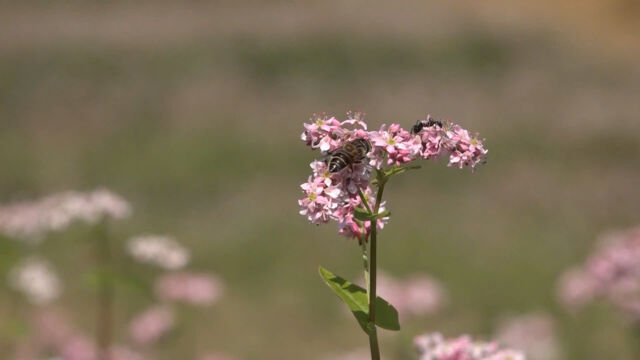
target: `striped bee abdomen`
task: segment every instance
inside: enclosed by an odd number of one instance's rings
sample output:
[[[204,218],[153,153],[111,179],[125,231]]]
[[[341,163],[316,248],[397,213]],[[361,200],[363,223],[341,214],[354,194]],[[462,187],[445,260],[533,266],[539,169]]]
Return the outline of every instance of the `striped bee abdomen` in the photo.
[[[371,150],[371,144],[365,139],[360,138],[347,143],[341,148],[331,153],[328,163],[330,173],[335,173],[340,171],[348,166],[352,165],[361,161],[365,158],[367,153]]]
[[[350,164],[353,163],[353,159],[349,153],[344,149],[339,149],[332,154],[329,160],[328,166],[330,173],[334,173],[338,172],[346,167]]]

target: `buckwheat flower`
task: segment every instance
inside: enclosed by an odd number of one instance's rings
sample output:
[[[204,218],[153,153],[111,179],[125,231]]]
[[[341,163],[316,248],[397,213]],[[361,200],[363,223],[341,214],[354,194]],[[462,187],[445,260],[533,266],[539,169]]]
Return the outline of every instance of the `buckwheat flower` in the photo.
[[[49,263],[42,259],[35,257],[31,257],[24,260],[11,270],[9,277],[9,282],[12,287],[25,295],[28,301],[35,305],[44,305],[54,300],[59,296],[61,287],[59,279],[53,271]]]
[[[155,282],[155,291],[160,298],[167,301],[183,302],[188,304],[201,306],[210,305],[217,301],[222,296],[224,286],[222,280],[215,276],[210,274],[203,274],[180,272],[182,273],[170,273],[162,276]]]
[[[347,198],[336,210],[333,214],[334,219],[338,221],[338,233],[347,237],[354,238],[361,240],[368,236],[371,230],[371,221],[358,221],[353,215],[355,207],[364,207],[360,198],[353,195]],[[363,193],[370,207],[375,207],[375,200],[371,195],[372,191],[368,187]],[[389,220],[388,215],[376,220],[377,229],[382,229]],[[386,202],[382,201],[380,205],[379,212],[384,212]]]
[[[333,220],[338,223],[338,233],[344,236],[361,240],[368,237],[371,230],[371,222],[357,220],[354,215],[355,208],[366,209],[360,198],[361,193],[371,198],[372,172],[377,171],[377,175],[386,174],[388,170],[397,171],[399,167],[419,158],[433,159],[444,153],[451,155],[450,165],[473,167],[480,162],[486,153],[480,141],[470,137],[467,131],[456,125],[447,125],[446,129],[438,122],[429,117],[419,131],[414,126],[415,134],[408,132],[395,122],[389,126],[382,125],[378,131],[368,131],[362,113],[349,114],[347,120],[341,122],[334,117],[329,117],[325,114],[314,116],[309,124],[305,124],[302,138],[312,149],[321,150],[320,158],[326,161],[314,160],[310,165],[313,174],[301,187],[304,196],[297,201],[300,207],[299,213],[315,224],[324,224]],[[356,139],[364,139],[371,145],[371,149],[366,155],[365,161],[351,164],[334,173],[330,172],[327,163],[333,151],[339,149],[345,144]],[[377,228],[382,229],[389,219],[387,215],[376,220]],[[385,203],[381,202],[379,212],[384,211]],[[373,210],[375,204],[369,198],[368,203]]]
[[[419,360],[525,360],[525,355],[519,351],[508,349],[502,349],[494,342],[483,342],[473,341],[470,336],[465,335],[451,339],[445,339],[440,333],[432,333],[419,336],[414,339],[414,345],[419,355]]]
[[[13,203],[0,208],[0,232],[12,237],[28,239],[36,241],[41,240],[46,233],[63,229],[75,221],[84,222],[90,224],[94,224],[106,218],[119,219],[128,217],[131,212],[129,204],[121,197],[105,189],[99,189],[92,192],[85,193],[70,191],[50,195],[38,200]]]
[[[583,265],[569,269],[566,273],[562,275],[559,282],[558,293],[561,302],[572,310],[592,300],[601,300],[613,305],[636,320],[640,320],[637,316],[637,306],[640,301],[640,227],[626,231],[618,231],[604,236],[596,250],[588,258]]]
[[[175,270],[184,267],[189,261],[190,255],[187,249],[182,246],[172,237],[157,235],[144,235],[131,238],[127,244],[127,250],[135,259],[141,262],[155,265],[168,270]]]
[[[560,348],[556,338],[555,327],[552,319],[548,314],[540,313],[534,313],[519,316],[504,320],[499,326],[496,332],[495,337],[497,341],[506,346],[523,350],[531,360],[553,360],[560,359]]]
[[[172,328],[174,324],[174,316],[173,312],[170,308],[162,306],[153,306],[134,317],[129,326],[129,334],[131,339],[136,343],[142,345],[148,345],[156,342]]]
[[[446,295],[442,286],[439,282],[430,276],[425,274],[415,274],[403,282],[403,293],[405,297],[404,303],[406,313],[411,315],[422,316],[437,312],[443,305],[446,299]]]
[[[326,114],[316,115],[315,115],[310,119],[311,123],[309,124],[304,124],[305,131],[302,133],[301,138],[307,145],[313,148],[318,148],[322,151],[325,152],[339,148],[342,143],[340,139],[344,136],[344,131],[341,127],[341,123],[334,117],[328,118]]]
[[[86,337],[83,335],[75,335],[68,339],[61,347],[59,351],[60,355],[66,360],[97,360],[97,354],[98,352],[95,345]]]
[[[58,312],[50,309],[44,309],[34,313],[33,318],[33,323],[36,330],[35,336],[44,346],[59,349],[74,335],[75,330],[64,316]]]
[[[110,360],[144,360],[145,358],[143,355],[127,347],[119,345],[121,346],[115,346],[110,349]]]
[[[423,127],[419,135],[421,139],[422,145],[421,154],[423,159],[434,159],[439,157],[443,149],[444,132],[440,122],[437,122],[428,115],[427,119],[422,121],[432,125],[431,126]]]
[[[383,165],[380,159],[386,156],[386,165],[401,165],[409,162],[416,158],[420,153],[422,149],[422,143],[420,137],[416,136],[412,136],[409,132],[401,128],[399,124],[391,124],[387,130],[383,124],[379,131],[370,132],[370,140],[374,148],[371,157],[370,165],[379,168]]]
[[[475,166],[483,161],[488,151],[484,147],[483,143],[478,139],[470,136],[468,131],[458,125],[452,124],[445,131],[446,138],[445,142],[447,147],[450,152],[449,166],[455,166],[459,168],[468,167],[475,168]]]
[[[558,300],[567,308],[573,311],[577,310],[590,301],[596,296],[596,292],[597,284],[588,274],[577,268],[573,268],[565,272],[561,277],[557,288]]]
[[[339,196],[340,190],[332,187],[327,187],[322,177],[309,177],[308,181],[300,186],[306,196],[298,201],[301,209],[299,213],[307,217],[309,221],[315,224],[327,223],[330,219],[332,210],[336,208],[337,204],[333,200],[333,198]]]
[[[379,269],[378,276],[378,294],[394,306],[398,312],[401,318],[430,315],[435,313],[443,307],[446,300],[446,295],[444,289],[437,280],[426,274],[414,274],[403,280],[398,279]]]
[[[206,354],[199,358],[199,360],[235,360],[236,358],[226,354],[222,353],[213,353],[209,354]]]

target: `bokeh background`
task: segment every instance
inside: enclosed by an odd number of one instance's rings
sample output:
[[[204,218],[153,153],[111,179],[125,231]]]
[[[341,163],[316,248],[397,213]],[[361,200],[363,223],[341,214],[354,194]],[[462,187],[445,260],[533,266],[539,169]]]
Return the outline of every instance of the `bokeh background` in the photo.
[[[383,354],[390,359],[411,359],[411,337],[428,330],[488,338],[504,315],[543,310],[555,316],[566,359],[632,359],[633,336],[625,319],[605,306],[592,306],[578,314],[569,314],[556,303],[555,288],[558,274],[587,255],[600,232],[640,224],[640,4],[637,0],[497,1],[327,1],[243,1],[215,2],[129,1],[1,2],[0,11],[0,202],[34,198],[67,189],[90,190],[103,185],[125,196],[134,205],[134,216],[114,230],[122,238],[142,232],[173,234],[194,252],[194,267],[219,274],[227,283],[224,299],[207,310],[190,313],[181,323],[176,335],[160,344],[159,359],[185,359],[207,350],[219,350],[244,359],[312,359],[366,345],[366,337],[317,275],[318,264],[355,280],[362,272],[358,245],[338,236],[334,225],[315,227],[298,214],[299,184],[307,178],[313,154],[299,139],[303,124],[313,112],[324,111],[342,117],[347,110],[364,110],[371,126],[397,121],[408,127],[427,113],[462,124],[486,139],[490,162],[474,173],[447,168],[444,163],[427,163],[421,171],[393,178],[386,195],[393,218],[380,237],[379,266],[395,276],[427,271],[441,281],[448,291],[449,303],[441,314],[404,321],[401,333],[382,335]],[[6,238],[0,239],[3,280],[10,265],[25,252],[43,253],[55,264],[65,283],[63,303],[79,326],[91,332],[94,294],[82,285],[82,269],[89,267],[89,246],[82,241],[88,232],[74,229],[56,235],[37,248],[26,248]],[[4,286],[0,298],[0,344],[6,353],[24,332],[13,329],[30,309]],[[122,288],[117,294],[117,337],[124,337],[125,319],[145,303],[144,294]]]

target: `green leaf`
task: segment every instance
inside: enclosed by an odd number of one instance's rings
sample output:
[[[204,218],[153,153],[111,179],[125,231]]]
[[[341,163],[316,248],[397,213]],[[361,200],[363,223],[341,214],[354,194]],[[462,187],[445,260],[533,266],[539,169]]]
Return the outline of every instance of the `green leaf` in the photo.
[[[354,217],[359,220],[362,221],[371,221],[385,217],[389,215],[391,213],[387,210],[386,210],[380,213],[374,215],[363,209],[355,207],[354,210]]]
[[[320,275],[327,285],[345,302],[352,312],[362,329],[368,334],[370,331],[368,308],[368,299],[366,290],[361,287],[350,282],[339,276],[335,275],[320,265],[319,270]],[[392,330],[400,330],[397,310],[389,303],[380,297],[376,297],[376,317],[375,324],[383,329]]]
[[[366,210],[356,207],[354,207],[354,217],[359,220],[363,221],[367,221],[371,220],[372,216],[373,215]]]

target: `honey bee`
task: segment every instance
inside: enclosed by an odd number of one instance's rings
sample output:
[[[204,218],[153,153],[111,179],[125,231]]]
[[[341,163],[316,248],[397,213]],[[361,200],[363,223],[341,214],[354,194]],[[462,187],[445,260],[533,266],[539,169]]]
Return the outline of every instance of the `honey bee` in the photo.
[[[340,148],[328,154],[328,158],[327,162],[330,173],[336,173],[342,170],[348,166],[352,167],[355,164],[360,162],[365,159],[366,155],[371,149],[371,143],[365,139],[359,138],[346,143]]]
[[[443,123],[439,121],[435,120],[429,116],[427,120],[418,120],[411,130],[411,134],[414,135],[420,132],[423,128],[432,126],[437,125],[442,128],[443,127]]]

